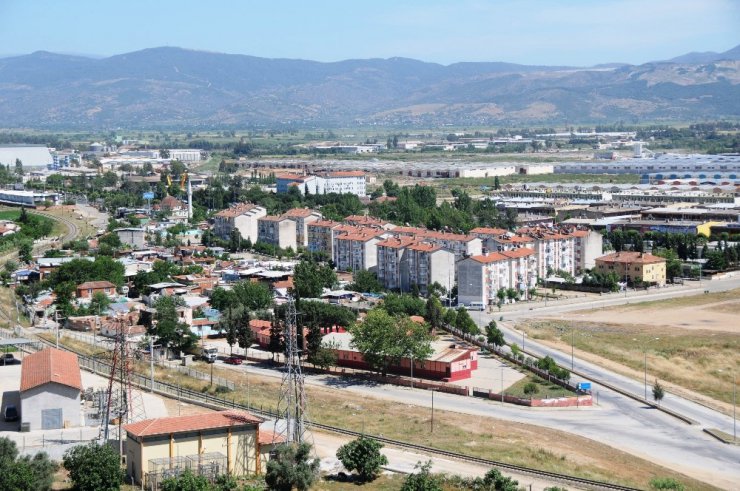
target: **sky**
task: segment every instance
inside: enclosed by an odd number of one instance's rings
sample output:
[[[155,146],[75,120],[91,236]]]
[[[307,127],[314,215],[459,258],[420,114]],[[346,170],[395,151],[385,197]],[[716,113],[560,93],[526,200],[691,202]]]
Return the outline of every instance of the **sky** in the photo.
[[[166,46],[276,58],[294,58],[328,61],[358,58],[406,57],[445,64],[463,61],[502,61],[526,64],[586,66],[611,62],[640,63],[671,58],[692,51],[725,51],[740,44],[740,0],[375,0],[371,2],[356,0],[230,0],[125,0],[0,0],[0,56],[25,54],[40,50],[81,55],[108,56],[154,47]]]

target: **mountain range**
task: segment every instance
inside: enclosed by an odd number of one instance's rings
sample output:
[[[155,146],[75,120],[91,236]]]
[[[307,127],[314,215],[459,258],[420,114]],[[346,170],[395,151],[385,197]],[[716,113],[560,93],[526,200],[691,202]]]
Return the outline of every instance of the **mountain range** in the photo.
[[[329,63],[288,59],[273,59],[163,47],[102,58],[92,58],[43,52],[0,59],[0,126],[50,128],[128,128],[317,125],[333,126],[362,124],[439,126],[444,125],[564,124],[657,121],[689,121],[740,117],[740,45],[723,53],[691,53],[668,60],[637,65],[607,64],[592,67],[532,66],[498,62],[474,62],[443,65],[404,58],[349,60]]]

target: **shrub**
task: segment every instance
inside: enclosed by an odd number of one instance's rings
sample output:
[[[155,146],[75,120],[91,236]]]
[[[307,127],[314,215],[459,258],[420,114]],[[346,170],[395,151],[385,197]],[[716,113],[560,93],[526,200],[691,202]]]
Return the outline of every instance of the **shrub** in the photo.
[[[652,489],[661,490],[665,490],[684,491],[685,487],[681,482],[673,478],[661,478],[657,477],[650,480],[650,485]]]
[[[124,476],[117,453],[108,445],[100,445],[95,442],[89,444],[75,447],[64,453],[63,464],[67,470],[76,490],[81,491],[108,491],[119,490]]]
[[[342,463],[345,468],[350,471],[357,471],[359,478],[364,482],[373,480],[379,476],[381,466],[388,464],[387,458],[379,451],[384,445],[375,440],[361,436],[359,438],[340,447],[337,452],[337,457]]]

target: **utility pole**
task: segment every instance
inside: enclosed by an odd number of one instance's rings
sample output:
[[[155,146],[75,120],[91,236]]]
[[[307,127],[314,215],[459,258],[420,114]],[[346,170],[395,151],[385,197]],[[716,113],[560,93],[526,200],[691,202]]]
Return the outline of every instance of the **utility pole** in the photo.
[[[736,374],[735,370],[733,369],[733,411],[733,441],[736,441],[736,389],[737,385]]]
[[[644,356],[644,398],[647,402],[647,353],[645,349]]]
[[[435,390],[433,388],[431,391],[431,433],[433,433],[434,427],[434,394]]]
[[[575,370],[574,369],[574,328],[571,328],[571,335],[572,333],[571,339],[572,343],[571,358],[571,371]]]
[[[151,392],[153,392],[154,384],[154,360],[153,341],[153,337],[151,334],[149,338],[150,360],[150,384]]]

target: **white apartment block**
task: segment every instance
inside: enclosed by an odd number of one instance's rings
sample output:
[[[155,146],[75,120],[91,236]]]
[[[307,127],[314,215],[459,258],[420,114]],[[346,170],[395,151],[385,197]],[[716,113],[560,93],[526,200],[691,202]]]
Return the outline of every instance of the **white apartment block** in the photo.
[[[409,236],[400,236],[398,237],[392,237],[377,243],[377,269],[376,271],[379,282],[387,289],[408,291],[408,282],[405,290],[402,285],[402,263],[407,252],[407,247],[415,243],[417,240]]]
[[[334,237],[348,227],[340,222],[328,220],[318,220],[307,225],[307,247],[310,252],[324,252],[333,258],[334,244]]]
[[[250,239],[252,243],[258,241],[258,219],[267,215],[266,209],[262,207],[247,203],[240,203],[227,209],[221,211],[216,214],[214,220],[214,233],[222,239],[228,240],[233,230],[237,228],[244,240]]]
[[[581,274],[586,270],[595,268],[595,259],[603,255],[603,237],[600,233],[590,230],[575,230],[571,233],[574,238],[574,261],[576,273]]]
[[[455,254],[439,246],[424,242],[420,242],[407,246],[401,270],[401,291],[411,291],[415,284],[422,295],[427,295],[429,286],[436,282],[450,291],[454,285],[455,275]]]
[[[183,162],[196,162],[202,160],[203,151],[199,149],[169,149],[169,160],[177,160]]]
[[[377,268],[377,243],[383,240],[384,231],[380,231],[373,229],[364,229],[360,231],[353,231],[336,236],[334,240],[334,253],[333,257],[337,270],[342,271],[351,271],[367,270],[375,272]]]
[[[272,216],[268,215],[263,217],[258,220],[258,241],[269,244],[282,249],[286,249],[290,248],[295,251],[297,249],[296,234],[296,224],[292,219],[281,216]]]
[[[283,218],[287,218],[295,222],[295,240],[298,246],[304,247],[308,246],[308,225],[319,221],[324,217],[317,211],[306,208],[295,208],[288,211],[282,215]]]
[[[575,238],[571,235],[564,234],[557,231],[543,230],[536,229],[528,234],[534,241],[534,248],[537,260],[537,275],[541,278],[546,278],[548,270],[556,271],[561,270],[573,275],[575,274]]]
[[[395,235],[400,235],[411,236],[423,241],[428,242],[441,247],[454,253],[457,262],[465,257],[482,254],[482,243],[481,239],[472,235],[456,234],[452,233],[432,231],[424,228],[414,227],[395,227],[391,232]]]
[[[345,194],[354,194],[361,197],[366,196],[366,176],[364,172],[360,171],[339,171],[335,172],[330,172],[319,175],[280,174],[276,176],[277,182],[276,188],[278,193],[287,193],[293,187],[297,188],[300,193],[305,194],[307,190],[310,194],[328,194],[332,193]]]
[[[458,305],[469,305],[474,302],[479,302],[485,305],[495,305],[499,300],[497,294],[499,290],[513,288],[520,292],[521,296],[525,297],[527,290],[535,285],[537,277],[536,272],[537,263],[535,257],[535,252],[530,249],[523,248],[515,250],[502,252],[493,252],[467,258],[457,263],[458,287]]]

